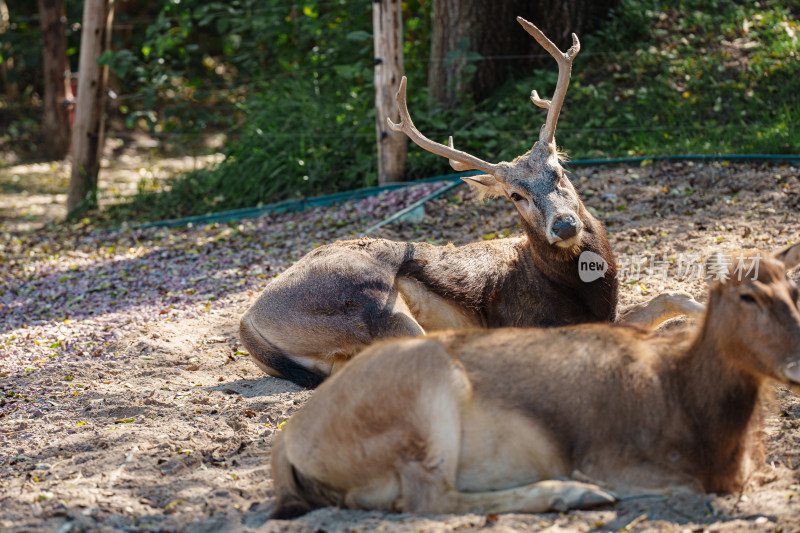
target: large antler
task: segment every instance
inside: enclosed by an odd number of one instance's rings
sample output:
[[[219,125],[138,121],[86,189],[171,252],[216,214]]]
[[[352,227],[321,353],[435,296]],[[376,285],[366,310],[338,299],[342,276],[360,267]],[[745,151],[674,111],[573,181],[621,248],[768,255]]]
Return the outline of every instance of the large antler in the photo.
[[[552,101],[541,99],[536,90],[531,91],[531,99],[534,104],[548,110],[546,122],[540,133],[540,140],[544,140],[549,143],[553,143],[556,126],[566,93],[571,74],[572,64],[574,58],[580,50],[580,43],[576,34],[572,34],[573,46],[565,53],[560,51],[556,45],[551,41],[534,25],[521,17],[517,17],[518,21],[528,33],[536,39],[538,43],[550,53],[556,60],[558,64],[559,72],[557,84]]]
[[[389,126],[393,131],[403,132],[414,142],[422,148],[435,154],[449,158],[452,168],[458,171],[471,170],[476,169],[492,175],[497,175],[497,165],[486,162],[464,152],[458,150],[453,147],[452,135],[450,139],[450,146],[442,145],[427,138],[418,131],[411,120],[407,107],[406,98],[407,77],[403,76],[396,97],[401,122],[397,125],[387,118]]]

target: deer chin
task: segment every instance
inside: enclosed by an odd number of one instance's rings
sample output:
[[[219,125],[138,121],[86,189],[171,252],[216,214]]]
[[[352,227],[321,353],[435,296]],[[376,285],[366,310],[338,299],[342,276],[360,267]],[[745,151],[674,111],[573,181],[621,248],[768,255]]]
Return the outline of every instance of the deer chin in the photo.
[[[563,251],[575,252],[575,256],[580,249],[582,242],[582,236],[583,232],[580,232],[571,238],[558,240],[550,243]]]

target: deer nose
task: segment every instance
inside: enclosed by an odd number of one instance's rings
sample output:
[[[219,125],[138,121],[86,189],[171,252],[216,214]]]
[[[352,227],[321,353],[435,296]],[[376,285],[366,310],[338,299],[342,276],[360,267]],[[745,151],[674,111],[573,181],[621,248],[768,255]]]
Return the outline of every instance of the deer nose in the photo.
[[[554,220],[552,227],[552,233],[562,240],[566,240],[574,237],[577,233],[577,222],[574,216],[570,215],[558,215]]]

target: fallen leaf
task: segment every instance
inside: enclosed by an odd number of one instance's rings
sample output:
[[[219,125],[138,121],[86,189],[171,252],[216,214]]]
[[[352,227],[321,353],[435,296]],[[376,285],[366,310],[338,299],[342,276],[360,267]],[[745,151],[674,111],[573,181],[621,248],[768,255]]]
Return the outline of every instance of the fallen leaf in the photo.
[[[182,504],[182,500],[177,500],[170,502],[164,509],[165,513],[171,513],[175,512],[175,508],[179,505]]]

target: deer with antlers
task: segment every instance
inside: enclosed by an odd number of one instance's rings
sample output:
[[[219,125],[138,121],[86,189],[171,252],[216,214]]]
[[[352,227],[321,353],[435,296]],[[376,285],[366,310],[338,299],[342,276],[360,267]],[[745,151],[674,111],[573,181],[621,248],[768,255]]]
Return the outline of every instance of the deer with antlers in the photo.
[[[558,82],[552,101],[541,99],[535,90],[530,99],[549,112],[539,138],[530,151],[511,162],[488,163],[453,147],[452,136],[448,147],[428,139],[414,127],[406,105],[406,77],[402,79],[397,95],[401,123],[388,122],[393,130],[403,132],[423,149],[448,158],[454,170],[483,170],[483,175],[461,178],[485,194],[509,198],[518,211],[525,235],[456,247],[365,238],[333,243],[312,251],[270,283],[240,322],[240,339],[258,366],[270,375],[286,378],[300,385],[314,387],[355,354],[379,338],[417,336],[433,331],[468,327],[551,326],[616,320],[618,283],[615,277],[615,261],[603,226],[584,206],[561,166],[554,139],[557,120],[565,98],[573,60],[581,46],[576,35],[568,52],[562,53],[537,27],[521,18],[517,20],[558,62]],[[680,313],[699,313],[703,307],[685,293],[667,293],[624,315],[626,321],[653,324]],[[587,251],[608,267],[603,276],[588,283],[580,280],[578,260]]]
[[[771,256],[750,255],[742,261],[753,277],[734,274],[734,261],[721,254],[711,259],[719,279],[711,279],[708,308],[701,327],[658,332],[628,325],[589,324],[547,329],[508,329],[441,332],[421,338],[388,340],[372,345],[321,386],[310,400],[292,417],[273,445],[272,464],[277,501],[273,517],[290,518],[322,506],[428,513],[539,512],[589,507],[614,501],[617,495],[682,491],[739,492],[753,468],[764,463],[760,439],[763,399],[772,379],[795,386],[800,385],[800,290],[784,273],[800,263],[800,243]]]

